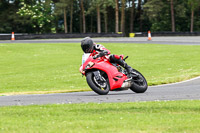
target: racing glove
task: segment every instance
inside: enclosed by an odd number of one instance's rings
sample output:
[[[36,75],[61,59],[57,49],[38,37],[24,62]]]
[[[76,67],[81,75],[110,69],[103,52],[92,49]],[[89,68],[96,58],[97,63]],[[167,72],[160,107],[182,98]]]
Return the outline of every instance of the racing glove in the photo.
[[[100,52],[99,54],[93,56],[93,59],[96,59],[105,55],[105,53],[104,52]]]

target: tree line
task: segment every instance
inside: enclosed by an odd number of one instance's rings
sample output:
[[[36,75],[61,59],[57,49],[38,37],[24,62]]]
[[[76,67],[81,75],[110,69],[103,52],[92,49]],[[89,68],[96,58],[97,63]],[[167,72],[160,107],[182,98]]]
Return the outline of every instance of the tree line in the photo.
[[[121,33],[144,32],[150,30],[155,32],[158,31],[184,32],[188,31],[192,32],[196,31],[200,31],[200,0],[0,0],[0,33],[8,33],[13,31],[20,33],[116,33],[121,32]]]

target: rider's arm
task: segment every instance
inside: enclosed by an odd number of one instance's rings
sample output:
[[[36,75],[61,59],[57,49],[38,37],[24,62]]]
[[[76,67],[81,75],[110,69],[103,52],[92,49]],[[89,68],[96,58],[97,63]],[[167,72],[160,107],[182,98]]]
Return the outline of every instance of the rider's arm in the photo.
[[[99,57],[106,56],[104,55],[109,55],[110,53],[111,52],[102,45],[98,44],[97,43],[94,47],[95,51],[99,52]]]

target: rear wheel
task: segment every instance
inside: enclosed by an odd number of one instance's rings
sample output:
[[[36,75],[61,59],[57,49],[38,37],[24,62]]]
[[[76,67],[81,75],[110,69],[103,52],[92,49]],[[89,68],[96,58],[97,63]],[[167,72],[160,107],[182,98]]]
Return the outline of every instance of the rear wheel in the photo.
[[[135,92],[138,93],[143,93],[147,90],[148,86],[147,82],[144,76],[138,71],[134,69],[133,68],[133,72],[136,74],[132,76],[133,81],[131,86],[130,89]]]
[[[102,80],[97,80],[97,79],[94,74],[94,72],[88,72],[86,76],[86,79],[88,84],[93,91],[100,95],[104,95],[108,94],[109,90],[110,90],[108,78],[105,72],[100,72],[100,75]]]

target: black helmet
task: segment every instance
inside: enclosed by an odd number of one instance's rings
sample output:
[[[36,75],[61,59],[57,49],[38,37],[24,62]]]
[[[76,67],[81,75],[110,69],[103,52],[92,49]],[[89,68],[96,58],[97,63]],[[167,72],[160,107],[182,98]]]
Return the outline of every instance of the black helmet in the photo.
[[[93,49],[93,44],[94,44],[93,40],[89,37],[84,38],[81,42],[81,46],[84,53],[91,53]]]

